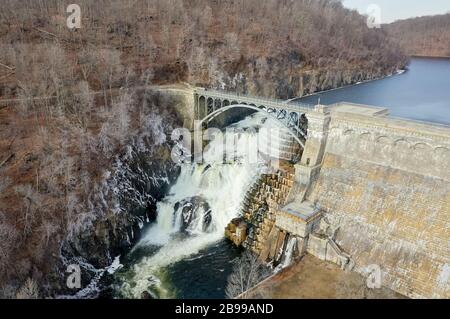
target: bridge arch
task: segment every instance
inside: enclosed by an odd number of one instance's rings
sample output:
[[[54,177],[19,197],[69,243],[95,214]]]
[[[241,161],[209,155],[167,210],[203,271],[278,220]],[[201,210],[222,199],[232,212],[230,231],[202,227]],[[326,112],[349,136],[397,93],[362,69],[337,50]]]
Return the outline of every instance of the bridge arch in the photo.
[[[300,135],[306,140],[305,134],[298,128],[294,126],[290,126],[285,124],[277,117],[258,107],[242,103],[240,104],[234,104],[225,106],[210,113],[198,122],[197,121],[198,128],[201,128],[204,123],[208,123],[216,117],[221,114],[231,109],[237,108],[241,108],[250,109],[262,113],[268,117],[274,119],[278,124],[286,129],[286,130],[304,150],[305,146],[305,142],[300,139],[298,135]]]

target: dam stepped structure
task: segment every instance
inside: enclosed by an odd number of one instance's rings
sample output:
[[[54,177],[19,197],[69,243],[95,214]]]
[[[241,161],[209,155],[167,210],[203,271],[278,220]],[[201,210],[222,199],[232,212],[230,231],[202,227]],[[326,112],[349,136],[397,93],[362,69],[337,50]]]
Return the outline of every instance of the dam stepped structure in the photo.
[[[364,275],[374,265],[378,265],[382,273],[382,285],[411,298],[450,298],[450,126],[390,117],[387,109],[348,103],[310,106],[195,88],[168,92],[181,98],[193,115],[188,123],[207,123],[218,114],[224,114],[234,108],[247,108],[273,116],[286,130],[280,156],[282,165],[272,173],[264,175],[249,189],[243,205],[240,218],[232,221],[225,231],[229,239],[258,253],[262,260],[281,263],[280,251],[295,239],[296,256],[308,253]]]

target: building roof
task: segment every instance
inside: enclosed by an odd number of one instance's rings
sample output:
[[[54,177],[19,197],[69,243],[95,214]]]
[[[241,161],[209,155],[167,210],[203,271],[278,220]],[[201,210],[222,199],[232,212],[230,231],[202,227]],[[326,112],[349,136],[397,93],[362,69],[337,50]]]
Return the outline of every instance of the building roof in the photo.
[[[311,202],[307,201],[302,202],[296,201],[292,201],[294,202],[289,203],[279,210],[281,211],[289,214],[301,219],[305,222],[307,222],[319,215],[320,213],[319,209],[315,207],[314,206]]]

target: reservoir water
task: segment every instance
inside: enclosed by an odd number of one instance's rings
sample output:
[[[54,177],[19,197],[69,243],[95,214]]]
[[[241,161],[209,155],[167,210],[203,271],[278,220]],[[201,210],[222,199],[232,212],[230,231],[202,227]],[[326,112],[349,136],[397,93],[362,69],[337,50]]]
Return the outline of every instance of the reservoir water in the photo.
[[[216,145],[212,142],[207,151],[211,157],[208,163],[201,166],[192,164],[184,166],[178,179],[165,199],[158,204],[158,219],[155,224],[148,226],[144,236],[134,249],[120,260],[124,267],[114,274],[112,297],[140,298],[144,292],[155,298],[224,298],[227,278],[232,268],[232,261],[241,254],[241,250],[232,246],[223,236],[223,230],[227,223],[239,213],[240,204],[246,191],[263,171],[266,163],[250,166],[243,164],[223,165],[217,155]],[[450,60],[436,59],[413,58],[406,72],[383,79],[359,84],[302,98],[301,102],[315,104],[320,96],[321,104],[331,104],[343,101],[390,108],[390,115],[417,120],[450,124]],[[237,143],[254,143],[256,137],[254,133],[237,135]],[[257,119],[253,118],[240,122],[240,127],[247,127]]]
[[[316,104],[319,98],[321,103],[327,105],[344,101],[349,102],[369,105],[385,107],[389,109],[392,116],[424,121],[446,124],[450,124],[450,59],[424,58],[412,58],[409,66],[406,72],[383,79],[359,84],[321,93],[298,99],[298,101],[307,103]]]

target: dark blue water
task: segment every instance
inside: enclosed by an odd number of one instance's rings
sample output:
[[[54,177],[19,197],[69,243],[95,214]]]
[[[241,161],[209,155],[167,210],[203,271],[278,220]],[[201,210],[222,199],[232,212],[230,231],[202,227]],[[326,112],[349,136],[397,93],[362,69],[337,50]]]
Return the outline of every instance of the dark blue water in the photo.
[[[231,274],[235,259],[240,257],[242,253],[242,248],[235,247],[229,240],[224,239],[208,246],[197,253],[165,267],[160,270],[157,274],[158,278],[161,282],[161,286],[167,291],[167,295],[163,296],[156,292],[157,298],[196,299],[222,299],[226,298],[226,289],[228,277]],[[159,249],[155,247],[150,246],[139,248],[120,259],[123,266],[113,277],[109,276],[108,281],[108,289],[103,292],[101,298],[130,298],[130,296],[124,295],[121,291],[121,285],[127,281],[131,282],[134,273],[133,268],[137,264],[144,258],[152,255]]]
[[[450,59],[417,58],[413,58],[408,68],[407,72],[380,80],[360,84],[318,94],[299,99],[298,101],[308,103],[316,104],[320,95],[321,104],[326,105],[344,101],[355,103],[385,107],[389,109],[392,116],[402,117],[417,120],[435,122],[445,124],[450,124]]]
[[[193,299],[201,298],[220,299],[226,298],[225,291],[228,278],[232,270],[234,259],[240,256],[242,250],[234,246],[228,241],[224,240],[214,245],[209,247],[197,254],[180,262],[173,264],[166,268],[166,272],[172,284],[175,288],[176,298]]]

